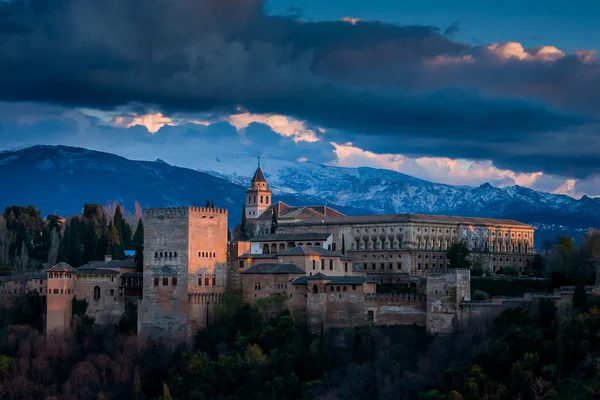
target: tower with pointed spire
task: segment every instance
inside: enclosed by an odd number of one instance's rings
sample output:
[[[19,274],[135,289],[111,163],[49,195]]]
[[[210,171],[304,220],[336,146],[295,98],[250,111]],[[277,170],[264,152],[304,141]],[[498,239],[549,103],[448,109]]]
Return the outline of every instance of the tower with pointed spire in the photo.
[[[259,160],[257,169],[251,181],[250,187],[247,188],[246,193],[246,219],[254,219],[259,217],[264,211],[270,207],[272,198],[272,194],[261,168]]]

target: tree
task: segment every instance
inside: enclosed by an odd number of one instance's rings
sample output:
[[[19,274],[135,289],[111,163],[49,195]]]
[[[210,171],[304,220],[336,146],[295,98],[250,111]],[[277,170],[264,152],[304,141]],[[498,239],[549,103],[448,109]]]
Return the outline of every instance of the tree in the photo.
[[[135,256],[136,268],[138,272],[143,272],[143,261],[144,239],[144,227],[142,219],[140,218],[137,225],[136,231],[133,238],[133,242],[135,247]]]
[[[214,202],[211,202],[211,208],[214,209],[215,209],[215,207]]]
[[[448,250],[446,254],[449,261],[449,268],[459,268],[470,269],[471,265],[471,262],[469,258],[470,252],[467,245],[464,241],[460,241],[452,244]]]
[[[109,226],[108,247],[107,252],[116,260],[124,258],[124,252],[122,248],[121,240],[119,232],[115,225],[111,224]]]
[[[247,240],[248,237],[246,215],[246,204],[244,203],[243,205],[242,212],[240,230],[240,240]]]
[[[277,223],[277,216],[275,211],[273,208],[272,213],[272,219],[270,232],[271,234],[275,234],[276,233]]]
[[[52,228],[50,232],[50,247],[48,251],[48,264],[51,266],[56,265],[57,261],[60,244],[60,236],[57,228]]]
[[[14,240],[14,234],[8,229],[7,224],[6,218],[4,214],[0,214],[0,267],[8,266],[10,261],[9,256],[9,251],[13,244]]]
[[[169,389],[166,383],[163,383],[163,400],[172,400],[169,390]]]
[[[132,390],[132,395],[133,399],[138,400],[142,399],[143,397],[141,382],[139,371],[136,367],[134,375],[134,380]]]
[[[72,217],[70,225],[69,252],[68,262],[72,267],[76,268],[83,265],[82,253],[82,249],[80,227],[80,217]]]

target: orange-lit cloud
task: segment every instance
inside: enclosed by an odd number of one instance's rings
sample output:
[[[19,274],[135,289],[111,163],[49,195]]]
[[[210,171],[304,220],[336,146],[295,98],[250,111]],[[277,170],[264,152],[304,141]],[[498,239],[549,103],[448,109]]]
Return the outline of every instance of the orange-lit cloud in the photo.
[[[315,130],[308,128],[303,121],[295,120],[282,115],[270,114],[252,114],[247,112],[243,112],[238,114],[234,114],[224,118],[239,131],[241,131],[248,127],[251,123],[259,123],[267,125],[274,131],[283,136],[290,137],[296,142],[304,141],[305,142],[315,142],[319,140]],[[317,130],[321,133],[326,131],[318,126]]]

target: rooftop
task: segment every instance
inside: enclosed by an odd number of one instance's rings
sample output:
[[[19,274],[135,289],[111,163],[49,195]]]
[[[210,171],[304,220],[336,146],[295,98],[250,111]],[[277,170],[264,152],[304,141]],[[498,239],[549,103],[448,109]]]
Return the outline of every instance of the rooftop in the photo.
[[[302,245],[297,247],[287,250],[283,252],[279,253],[279,256],[304,255],[315,255],[333,257],[339,257],[339,255],[332,251],[318,246],[312,246]]]
[[[47,272],[73,272],[76,270],[68,264],[64,262],[61,262],[48,269]]]
[[[112,260],[110,261],[92,261],[78,268],[78,270],[85,269],[112,269],[129,268],[136,269],[136,262],[131,260]]]
[[[305,285],[311,280],[323,279],[328,281],[325,285],[360,285],[364,283],[374,283],[375,281],[369,278],[362,276],[328,276],[321,273],[318,273],[312,276],[304,276],[296,278],[291,284],[298,285]]]
[[[262,171],[259,165],[251,181],[252,183],[257,182],[265,182],[266,184],[266,180]]]
[[[242,274],[303,274],[305,273],[301,268],[294,264],[278,264],[258,264],[242,272]]]
[[[279,241],[297,241],[316,240],[325,241],[332,235],[329,233],[316,233],[281,233],[269,234],[257,236],[251,239],[250,238],[250,242],[256,242]]]
[[[490,225],[503,225],[528,228],[533,228],[531,225],[516,221],[507,219],[487,218],[436,215],[422,214],[385,214],[383,215],[343,216],[339,217],[313,218],[295,222],[282,222],[297,225],[316,225],[314,224],[327,225],[356,224],[387,223],[396,223],[427,222],[453,224]]]
[[[83,266],[76,269],[75,272],[76,275],[119,275],[119,272],[111,269],[107,269],[105,268],[103,269],[85,268]]]

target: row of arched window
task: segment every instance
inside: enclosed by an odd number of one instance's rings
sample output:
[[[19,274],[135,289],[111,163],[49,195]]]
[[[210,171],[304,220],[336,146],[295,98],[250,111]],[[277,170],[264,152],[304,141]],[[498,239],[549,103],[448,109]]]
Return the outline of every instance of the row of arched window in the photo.
[[[155,258],[161,258],[165,257],[172,258],[177,258],[177,252],[164,252],[160,251],[162,252],[155,252]]]
[[[207,258],[212,258],[216,257],[216,252],[198,252],[198,257]]]
[[[266,203],[264,204],[269,204],[269,196],[266,196],[260,195],[259,200],[260,198],[260,204]],[[257,202],[257,196],[255,195],[251,195],[249,196],[248,197],[248,202],[249,204],[253,203],[256,204]]]

